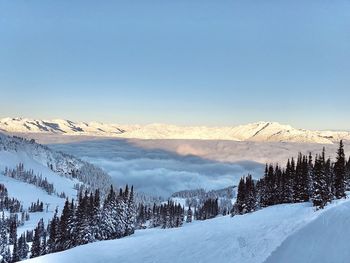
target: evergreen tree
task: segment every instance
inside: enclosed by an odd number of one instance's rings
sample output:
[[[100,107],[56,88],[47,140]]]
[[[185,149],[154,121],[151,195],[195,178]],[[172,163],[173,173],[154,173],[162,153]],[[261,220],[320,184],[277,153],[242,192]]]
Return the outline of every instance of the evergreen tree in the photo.
[[[246,206],[247,213],[248,212],[252,212],[256,210],[257,205],[256,192],[254,182],[251,175],[249,175],[246,177],[245,186],[245,194],[246,202],[245,200]]]
[[[20,259],[18,245],[17,238],[16,238],[13,243],[12,261],[13,262],[18,262]]]
[[[135,216],[136,210],[135,212],[134,196],[134,192],[133,187],[132,185],[129,196],[126,197],[127,205],[126,225],[126,229],[125,236],[133,234],[135,230]]]
[[[26,240],[26,235],[24,234],[22,234],[18,240],[19,254],[19,256],[21,260],[26,259],[29,251],[29,247]]]
[[[41,252],[41,230],[39,226],[37,226],[34,231],[33,244],[32,242],[31,252],[31,256],[29,257],[34,258],[40,256]]]
[[[72,236],[74,220],[74,213],[73,208],[74,210],[73,201],[72,202],[72,206],[70,203],[68,199],[66,199],[64,207],[60,218],[58,227],[59,229],[57,235],[58,233],[57,242],[57,251],[61,251],[72,247],[72,245],[73,245],[71,240]]]
[[[328,201],[328,188],[325,175],[323,158],[321,157],[316,156],[314,168],[313,194],[312,198],[313,204],[317,209],[323,209],[326,204]]]
[[[336,161],[334,165],[334,176],[335,176],[334,180],[335,198],[340,199],[340,198],[344,198],[346,197],[345,190],[345,155],[343,147],[343,143],[344,142],[340,141],[339,148],[337,152],[337,156]]]
[[[0,255],[4,257],[5,253],[6,254],[8,246],[8,239],[7,232],[7,228],[4,216],[4,212],[0,220]]]
[[[346,186],[346,190],[350,190],[350,156],[347,162],[346,161],[345,172],[345,176]]]
[[[40,255],[44,255],[47,254],[47,234],[46,230],[43,234],[42,240],[40,248]]]
[[[187,215],[186,220],[187,223],[191,223],[192,221],[192,216],[193,216],[191,207],[190,205],[187,211]]]
[[[48,248],[48,252],[51,253],[58,251],[59,230],[59,219],[57,215],[58,211],[57,208],[56,208],[54,216],[50,223],[49,228],[49,238],[47,242]]]
[[[283,198],[282,202],[285,203],[291,203],[293,200],[293,188],[294,182],[292,165],[289,159],[288,158],[286,169],[284,175],[284,181],[285,181],[284,185]]]
[[[12,217],[11,219],[10,217],[10,226],[9,241],[11,245],[12,243],[12,245],[16,242],[17,238],[17,221],[16,217]]]
[[[242,214],[246,213],[246,206],[247,208],[246,201],[246,186],[244,180],[244,178],[241,178],[238,186],[237,195],[234,212],[236,213],[234,214]]]
[[[12,258],[11,253],[9,246],[7,246],[6,252],[4,254],[2,258],[2,263],[8,263],[12,262]]]

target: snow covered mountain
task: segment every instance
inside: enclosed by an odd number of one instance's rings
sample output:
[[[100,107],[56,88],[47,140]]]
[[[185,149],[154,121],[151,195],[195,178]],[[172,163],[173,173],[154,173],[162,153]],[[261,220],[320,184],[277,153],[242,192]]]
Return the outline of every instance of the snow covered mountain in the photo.
[[[76,122],[58,119],[54,120],[39,120],[23,118],[4,118],[0,120],[0,130],[9,133],[38,133],[62,135],[81,135],[128,138],[147,139],[189,139],[212,140],[252,141],[263,142],[277,142],[281,141],[286,142],[311,143],[331,144],[340,140],[350,140],[350,132],[322,131],[314,131],[294,128],[288,125],[284,125],[276,122],[260,122],[234,127],[217,127],[195,126],[181,126],[162,124],[151,124],[142,126],[138,125],[127,125],[107,124],[96,122]]]
[[[89,163],[67,154],[60,152],[56,152],[45,146],[37,143],[33,140],[27,140],[16,136],[12,137],[0,133],[0,173],[3,173],[6,168],[13,169],[20,163],[24,165],[25,170],[32,170],[34,174],[38,174],[48,178],[49,181],[52,182],[59,192],[67,192],[76,194],[76,190],[73,190],[73,186],[77,184],[83,185],[91,189],[98,189],[107,190],[111,184],[111,178],[101,169]]]

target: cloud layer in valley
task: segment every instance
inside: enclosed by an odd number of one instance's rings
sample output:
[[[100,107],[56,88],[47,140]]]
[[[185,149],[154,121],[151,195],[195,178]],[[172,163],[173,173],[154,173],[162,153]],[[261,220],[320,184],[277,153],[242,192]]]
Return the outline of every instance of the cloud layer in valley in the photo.
[[[209,160],[191,155],[183,155],[160,149],[145,149],[134,145],[125,140],[101,140],[64,144],[50,145],[54,148],[69,153],[73,154],[101,167],[110,174],[113,179],[118,185],[131,184],[138,190],[149,194],[160,195],[165,197],[176,191],[187,189],[194,189],[198,188],[211,189],[217,189],[226,187],[237,183],[241,176],[249,173],[255,176],[261,176],[263,169],[263,165],[259,163],[250,161],[241,161],[232,163]]]

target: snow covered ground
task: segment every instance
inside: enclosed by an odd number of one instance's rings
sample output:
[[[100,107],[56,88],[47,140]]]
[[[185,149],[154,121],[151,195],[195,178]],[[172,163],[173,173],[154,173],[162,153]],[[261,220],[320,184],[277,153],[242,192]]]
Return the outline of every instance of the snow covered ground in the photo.
[[[205,221],[186,224],[182,228],[172,229],[154,229],[140,230],[130,237],[115,240],[93,243],[62,252],[48,255],[30,260],[27,262],[48,262],[52,263],[65,262],[80,262],[85,263],[92,262],[161,263],[165,262],[176,263],[198,262],[205,263],[222,262],[261,263],[268,259],[267,262],[298,262],[302,263],[313,262],[327,263],[332,262],[349,262],[344,260],[349,254],[349,236],[350,200],[335,201],[324,210],[315,212],[310,203],[277,205],[263,209],[254,213],[233,217],[227,216]],[[299,251],[304,255],[308,253],[321,255],[317,258],[298,256]],[[340,256],[334,257],[340,253],[345,253]],[[330,251],[329,255],[323,258],[328,252]],[[338,244],[341,250],[337,250]],[[329,226],[330,230],[324,228]],[[328,235],[331,238],[327,241]],[[286,259],[291,257],[290,261]]]
[[[46,225],[52,217],[57,206],[60,212],[64,205],[65,199],[59,197],[54,194],[50,195],[43,190],[35,186],[3,175],[2,173],[6,167],[11,168],[15,168],[20,162],[24,164],[24,169],[33,169],[35,174],[42,174],[42,176],[47,178],[48,182],[53,183],[57,193],[65,192],[69,198],[76,198],[76,192],[73,188],[75,181],[68,178],[59,176],[46,167],[29,156],[24,152],[16,152],[0,151],[0,184],[4,184],[7,189],[8,189],[9,197],[13,197],[19,200],[26,211],[31,203],[37,201],[38,199],[44,203],[44,212],[30,213],[30,220],[26,221],[24,225],[18,228],[18,233],[19,235],[27,230],[31,230],[35,228],[39,220],[43,218]],[[46,212],[46,207],[48,208]]]
[[[318,263],[327,262],[346,263],[350,262],[350,202],[346,201],[341,203],[337,206],[324,212],[311,223],[306,225],[291,235],[278,247],[266,261],[266,263],[292,263],[296,262],[301,263]]]
[[[18,233],[19,235],[27,230],[33,230],[37,225],[38,221],[42,218],[44,219],[44,223],[47,225],[48,221],[52,219],[56,207],[61,211],[64,205],[65,199],[58,197],[54,195],[49,195],[43,190],[33,185],[29,184],[1,175],[0,176],[0,184],[4,184],[8,191],[10,197],[14,197],[20,201],[26,211],[31,203],[37,201],[38,199],[44,203],[44,212],[40,212],[30,213],[30,219],[22,226],[18,227]],[[46,210],[46,205],[48,209]]]
[[[0,175],[4,171],[6,167],[13,169],[20,163],[24,163],[24,170],[33,170],[35,174],[40,174],[44,177],[46,177],[49,183],[53,183],[57,193],[65,192],[69,196],[75,196],[77,191],[73,189],[74,184],[78,182],[76,180],[72,180],[68,178],[60,176],[52,171],[47,167],[35,160],[25,152],[20,151],[16,152],[8,151],[0,151]],[[0,178],[4,177],[2,174]]]

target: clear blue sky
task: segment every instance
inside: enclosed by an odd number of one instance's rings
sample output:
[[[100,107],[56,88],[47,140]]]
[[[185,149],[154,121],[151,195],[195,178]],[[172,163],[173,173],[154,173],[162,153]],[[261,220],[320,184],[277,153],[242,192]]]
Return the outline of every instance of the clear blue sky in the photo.
[[[162,122],[178,124],[231,125],[261,120],[271,120],[311,129],[350,129],[350,1],[336,0],[260,0],[218,1],[200,0],[78,1],[26,1],[0,0],[0,117],[17,116],[40,118],[66,118],[74,120],[95,120],[120,123],[141,123]]]

